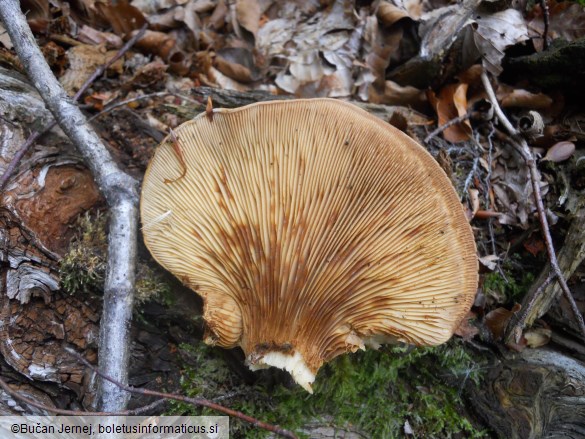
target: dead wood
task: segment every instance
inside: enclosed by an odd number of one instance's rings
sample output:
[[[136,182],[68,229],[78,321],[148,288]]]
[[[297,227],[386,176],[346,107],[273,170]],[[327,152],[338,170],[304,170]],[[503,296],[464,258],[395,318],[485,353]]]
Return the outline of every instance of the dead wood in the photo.
[[[466,386],[469,392],[469,401],[476,414],[496,433],[497,437],[513,439],[540,438],[581,438],[585,436],[585,368],[581,362],[549,348],[527,349],[521,353],[503,352],[501,358],[493,357],[481,387]]]
[[[136,252],[138,187],[137,182],[118,167],[96,133],[85,122],[85,117],[73,103],[52,73],[43,56],[21,11],[19,2],[15,0],[5,0],[0,11],[0,16],[26,72],[59,125],[78,148],[110,207],[111,217],[109,235],[109,261],[105,285],[104,311],[100,328],[100,367],[110,375],[125,383],[128,379],[128,364],[129,324],[132,312]],[[98,394],[98,405],[105,411],[118,411],[124,408],[127,402],[127,395],[111,383],[102,382]]]
[[[295,96],[285,95],[274,95],[267,92],[261,91],[242,92],[208,87],[197,87],[192,90],[192,96],[200,101],[200,106],[194,106],[189,114],[191,118],[205,110],[208,97],[211,97],[214,108],[233,108],[247,105],[258,102],[276,100],[291,99]],[[350,102],[377,117],[387,122],[391,121],[393,117],[399,116],[405,118],[412,125],[428,123],[428,119],[420,113],[407,107],[376,104],[355,101]]]
[[[585,206],[581,206],[572,218],[571,223],[562,248],[558,253],[558,265],[565,279],[570,279],[573,274],[585,259]],[[560,287],[554,282],[545,287],[541,294],[535,297],[534,304],[526,316],[526,325],[530,326],[539,318],[545,314],[558,300],[562,294]],[[577,333],[580,329],[571,315],[567,315],[565,311],[556,306],[556,320],[560,322],[565,326],[571,328]],[[527,299],[523,302],[523,306],[528,306],[528,298],[532,297],[535,289],[545,281],[547,277],[554,273],[551,267],[547,266],[540,274],[535,282],[533,287],[526,295]]]

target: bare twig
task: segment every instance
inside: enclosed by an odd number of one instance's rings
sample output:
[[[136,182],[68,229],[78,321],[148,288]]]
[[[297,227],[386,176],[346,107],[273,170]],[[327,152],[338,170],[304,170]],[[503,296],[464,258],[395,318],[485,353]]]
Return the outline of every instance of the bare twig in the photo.
[[[38,139],[42,135],[53,128],[58,123],[53,121],[44,127],[31,133],[28,138],[13,158],[7,167],[4,173],[0,178],[0,191],[3,189],[10,178],[13,174],[21,160],[31,147]],[[104,64],[96,69],[96,70],[83,84],[73,98],[74,101],[78,101],[96,79],[100,77],[104,72],[127,52],[144,33],[146,29],[146,24],[109,60]]]
[[[87,122],[90,122],[118,108],[141,100],[148,99],[155,97],[168,96],[173,94],[169,92],[157,92],[139,96],[110,104],[108,105],[99,112],[88,118]]]
[[[463,191],[464,197],[468,197],[468,191],[474,176],[477,171],[479,161],[479,157],[476,157],[473,162],[472,168],[469,173],[465,180],[464,185]]]
[[[486,173],[485,182],[486,193],[485,208],[488,211],[491,207],[491,198],[490,194],[492,189],[491,186],[492,171],[493,161],[493,143],[492,139],[495,131],[495,129],[492,123],[490,123],[490,131],[487,136],[487,140],[489,145],[488,152],[488,168]]]
[[[166,401],[161,399],[145,406],[130,410],[125,410],[117,412],[94,412],[60,409],[55,407],[51,407],[28,398],[20,394],[20,392],[13,390],[1,376],[0,378],[0,387],[8,394],[14,398],[23,402],[28,405],[47,412],[67,416],[136,416],[147,412],[161,405],[161,404]]]
[[[43,133],[49,130],[56,125],[56,122],[52,122],[41,130],[39,131],[33,131],[19,150],[14,156],[6,168],[3,174],[0,178],[0,191],[4,191],[3,190],[6,184],[9,180],[13,174],[18,165],[24,156],[28,152],[30,148],[36,141],[40,136],[42,131]]]
[[[113,57],[104,64],[98,67],[90,77],[86,81],[75,95],[73,99],[77,101],[81,96],[94,81],[102,75],[103,75],[106,70],[123,56],[144,34],[146,30],[148,25],[144,24],[137,33],[132,36],[118,51]]]
[[[484,206],[487,211],[491,208],[491,183],[493,160],[493,143],[492,139],[495,131],[494,125],[490,122],[490,131],[487,136],[487,140],[489,145],[488,152],[488,167],[485,179],[486,197]],[[488,218],[488,230],[490,238],[491,248],[492,254],[497,254],[496,244],[493,225],[493,218]],[[498,259],[497,266],[498,272],[503,273],[500,262]]]
[[[100,323],[99,354],[100,368],[109,375],[124,383],[128,381],[129,341],[129,332],[134,294],[138,215],[138,184],[136,180],[121,170],[94,130],[83,122],[85,117],[67,94],[50,70],[21,11],[19,0],[2,0],[0,16],[28,76],[57,122],[82,154],[110,208],[111,214],[108,243],[108,265],[105,282],[103,315]],[[98,405],[103,411],[114,412],[123,410],[128,400],[128,394],[106,380],[101,380],[97,392]]]
[[[469,112],[465,114],[452,119],[448,121],[434,130],[424,139],[424,143],[428,143],[431,139],[439,134],[448,128],[459,123],[461,123],[470,118],[470,114]]]
[[[102,378],[112,383],[127,392],[166,399],[170,399],[208,408],[210,409],[241,420],[263,429],[287,438],[296,439],[296,437],[293,433],[278,426],[266,423],[238,411],[233,410],[203,398],[192,398],[180,395],[155,391],[141,388],[137,388],[124,384],[102,372],[90,363],[83,357],[74,350],[66,347],[66,351]]]
[[[137,96],[121,101],[117,102],[113,102],[109,104],[99,112],[88,118],[87,122],[91,122],[96,119],[116,109],[127,105],[131,103],[138,102],[142,100],[148,99],[156,97],[169,96],[174,96],[179,98],[185,101],[200,105],[200,103],[182,94],[170,91],[166,91],[162,92],[156,92],[148,94]]]
[[[534,199],[540,223],[542,233],[546,246],[553,277],[558,281],[561,290],[568,302],[574,315],[575,320],[584,339],[585,339],[585,323],[565,280],[564,276],[559,267],[557,257],[554,248],[542,197],[539,184],[540,180],[540,174],[528,145],[525,140],[513,126],[500,107],[486,72],[483,72],[481,76],[482,82],[495,111],[497,118],[511,137],[510,142],[515,149],[519,152],[526,162],[529,170]],[[515,325],[509,325],[507,332],[507,338],[511,338],[521,332],[525,325],[528,313],[524,313],[518,319]],[[540,287],[524,299],[524,308],[531,309],[535,300],[545,289]]]
[[[550,14],[547,2],[547,0],[539,0],[543,15],[544,27],[543,34],[542,39],[543,37],[543,48],[544,50],[548,49],[549,44],[548,43],[548,37],[550,21]]]

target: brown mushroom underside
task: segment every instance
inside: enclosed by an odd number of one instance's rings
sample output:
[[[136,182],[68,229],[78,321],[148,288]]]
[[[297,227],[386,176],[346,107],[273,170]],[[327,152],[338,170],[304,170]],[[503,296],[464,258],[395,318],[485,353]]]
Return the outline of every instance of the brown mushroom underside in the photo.
[[[473,235],[457,195],[445,173],[422,147],[398,130],[350,104],[328,99],[264,102],[233,110],[214,110],[212,118],[204,114],[182,125],[159,146],[145,175],[141,204],[144,239],[156,260],[204,298],[209,343],[225,347],[242,346],[252,367],[275,365],[288,370],[308,390],[320,365],[341,354],[381,342],[403,342],[418,345],[435,345],[447,341],[472,304],[477,285],[477,260]]]

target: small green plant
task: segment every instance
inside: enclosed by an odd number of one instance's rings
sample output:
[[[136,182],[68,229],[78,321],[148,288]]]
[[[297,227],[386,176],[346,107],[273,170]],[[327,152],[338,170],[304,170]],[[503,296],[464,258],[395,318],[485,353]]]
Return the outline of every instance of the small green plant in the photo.
[[[342,429],[357,429],[369,437],[384,438],[403,437],[406,423],[413,430],[413,437],[449,438],[454,437],[480,438],[486,435],[474,427],[464,414],[461,392],[467,382],[478,384],[480,367],[458,341],[453,341],[447,345],[430,348],[416,348],[396,347],[341,356],[321,369],[314,386],[314,395],[310,395],[298,386],[286,388],[280,384],[271,389],[260,384],[250,389],[237,381],[224,363],[214,355],[215,350],[202,344],[195,347],[182,346],[196,362],[197,366],[186,366],[182,383],[183,389],[188,395],[212,398],[234,391],[240,395],[226,401],[230,407],[263,420],[296,430],[313,420],[329,420]],[[235,420],[231,420],[233,437],[259,438],[266,437],[266,433]],[[208,412],[178,402],[171,407],[171,414],[204,414]]]

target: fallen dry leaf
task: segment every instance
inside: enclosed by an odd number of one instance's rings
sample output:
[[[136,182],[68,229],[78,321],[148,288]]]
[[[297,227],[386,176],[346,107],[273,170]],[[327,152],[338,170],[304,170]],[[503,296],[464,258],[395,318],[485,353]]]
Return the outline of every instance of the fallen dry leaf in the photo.
[[[214,67],[210,67],[205,75],[202,73],[200,77],[202,82],[210,86],[218,86],[224,89],[229,90],[234,90],[243,92],[250,90],[249,86],[241,83],[225,75],[215,68]]]
[[[225,48],[217,51],[215,59],[215,67],[223,74],[239,82],[246,83],[259,79],[259,73],[255,65],[253,55],[250,50],[243,48]]]
[[[458,84],[450,84],[443,87],[437,97],[431,92],[428,94],[429,100],[435,109],[438,116],[438,126],[444,125],[451,120],[466,114],[467,100],[466,101],[467,84],[460,83]],[[443,131],[443,135],[446,140],[455,143],[469,140],[472,133],[471,125],[467,119],[462,123],[458,123],[450,126]]]
[[[117,35],[109,32],[105,32],[97,30],[87,25],[83,25],[80,29],[78,35],[78,39],[82,42],[88,44],[96,45],[105,44],[107,48],[112,49],[119,49],[123,44],[123,40]]]
[[[209,17],[205,22],[205,26],[217,31],[221,30],[224,26],[228,18],[228,13],[229,9],[224,0],[219,0],[215,8],[212,13]]]
[[[539,253],[543,253],[546,249],[544,245],[544,242],[540,236],[532,234],[527,240],[522,243],[522,245],[526,250],[528,252],[533,256],[538,256]]]
[[[427,97],[425,91],[416,88],[411,86],[401,86],[395,82],[388,80],[385,81],[384,93],[379,102],[388,105],[398,105],[410,107],[418,109],[427,103]]]
[[[575,143],[567,141],[562,141],[564,142],[559,142],[554,145],[548,150],[546,154],[541,160],[544,161],[561,162],[570,158],[574,154],[575,150]]]
[[[473,188],[469,188],[468,193],[471,206],[472,213],[472,217],[475,217],[476,214],[479,209],[480,205],[479,194],[479,190]]]
[[[266,22],[257,32],[256,41],[257,52],[267,65],[276,60],[286,65],[276,76],[275,83],[284,91],[305,97],[326,96],[350,96],[353,88],[352,68],[360,49],[359,40],[363,31],[353,11],[352,1],[344,0],[333,3],[331,7],[318,12],[308,18],[298,13],[300,6],[287,3],[288,7],[281,6],[280,17]],[[329,93],[326,84],[333,84],[336,88]]]
[[[490,331],[494,340],[501,340],[504,334],[506,328],[511,317],[521,309],[521,304],[515,304],[511,310],[501,307],[495,309],[489,312],[485,317],[485,321],[486,325]]]
[[[236,18],[240,25],[255,36],[258,32],[260,19],[262,12],[258,0],[237,0],[235,8],[236,12]]]
[[[421,58],[431,60],[444,57],[457,39],[462,31],[469,25],[473,23],[473,13],[482,0],[465,0],[462,3],[432,10],[422,15],[419,30],[419,34],[422,38],[420,49],[420,54]]]
[[[470,322],[477,320],[477,315],[473,311],[469,311],[458,327],[454,332],[457,335],[461,337],[466,341],[469,341],[475,337],[479,332],[478,328]]]
[[[140,28],[147,22],[145,17],[139,9],[129,4],[127,0],[121,0],[115,3],[96,3],[95,6],[104,19],[111,25],[115,33],[123,37],[132,31]]]
[[[382,1],[379,6],[377,16],[382,24],[389,26],[404,18],[411,18],[409,14],[406,10],[391,3],[386,1]]]
[[[359,96],[363,99],[375,103],[389,103],[386,94],[385,73],[390,63],[391,58],[397,54],[400,48],[400,43],[403,38],[403,27],[399,25],[394,26],[388,29],[378,25],[378,21],[374,16],[366,17],[363,38],[363,50],[366,54],[365,59],[365,65],[362,69],[356,82],[358,89]]]
[[[497,95],[500,100],[501,106],[505,108],[514,107],[524,108],[532,110],[547,109],[552,105],[553,101],[550,97],[543,93],[533,93],[523,89],[515,88],[501,84],[500,84],[497,91]]]
[[[167,33],[149,30],[146,30],[142,37],[136,42],[135,46],[141,50],[148,53],[160,56],[165,62],[173,54],[176,43],[175,39]],[[136,31],[130,33],[132,37]]]
[[[484,69],[497,76],[502,72],[501,62],[504,56],[504,51],[509,47],[524,41],[528,39],[528,32],[522,15],[514,9],[509,9],[493,13],[493,8],[483,7],[481,0],[465,0],[458,4],[435,9],[421,17],[421,24],[419,28],[419,33],[422,37],[420,52],[421,58],[428,60],[444,59],[455,42],[459,39],[463,43],[459,55],[463,57],[462,61],[464,65],[471,65],[481,57]],[[472,38],[468,38],[467,30],[471,25]]]
[[[67,52],[67,57],[69,61],[69,68],[60,79],[62,85],[71,94],[75,93],[93,73],[95,69],[103,64],[110,58],[114,56],[116,52],[114,51],[107,52],[103,46],[85,45],[80,45],[70,48]],[[121,73],[123,69],[123,61],[121,58],[108,69],[112,72]]]
[[[32,30],[36,32],[46,32],[49,26],[51,17],[50,10],[50,6],[48,0],[20,0],[22,10],[26,12],[27,21]]]
[[[473,27],[475,44],[482,57],[483,65],[487,71],[497,76],[502,72],[501,62],[504,56],[504,51],[509,47],[524,41],[528,40],[528,33],[524,19],[521,13],[514,9],[509,9],[494,13],[488,10],[479,12],[475,14],[475,22],[477,25]]]

